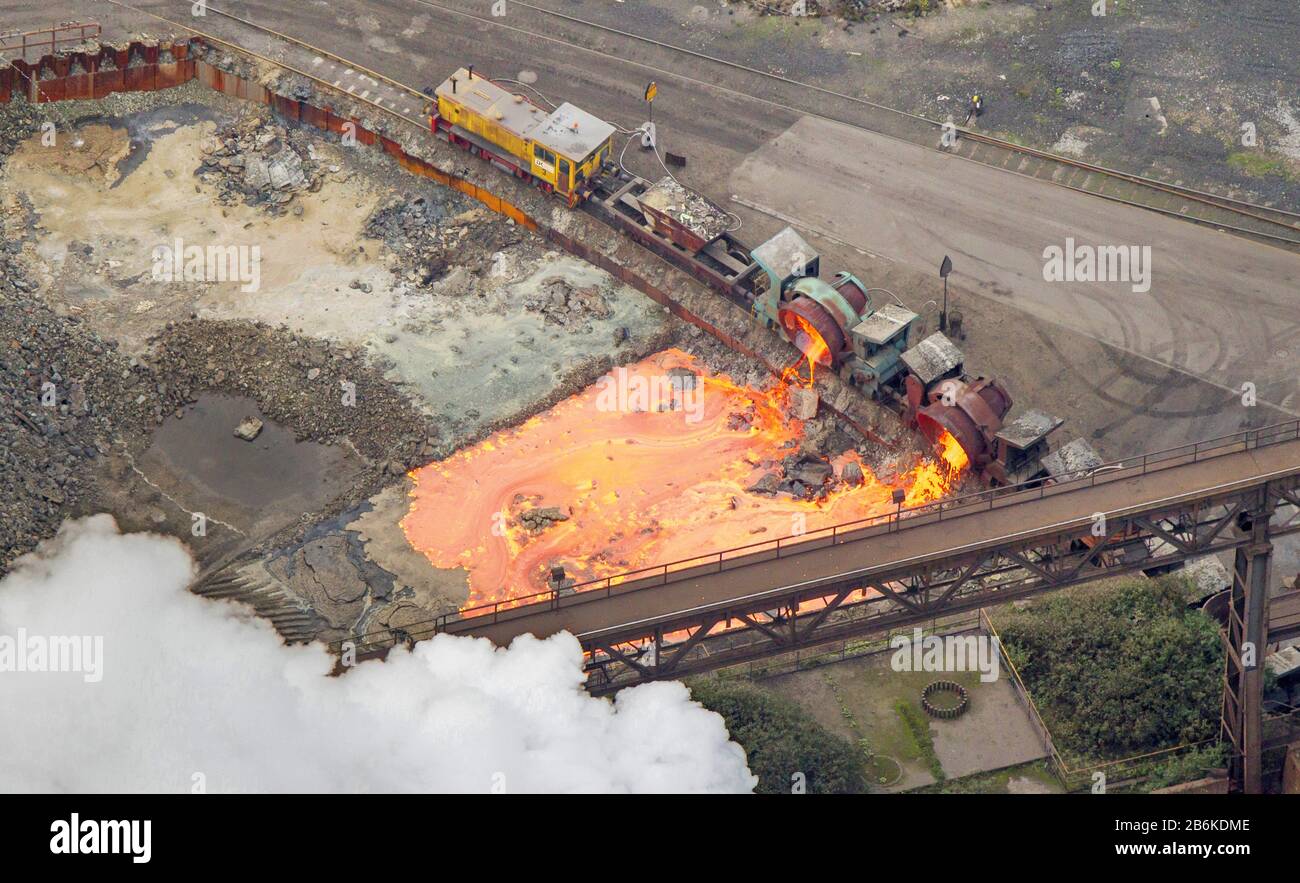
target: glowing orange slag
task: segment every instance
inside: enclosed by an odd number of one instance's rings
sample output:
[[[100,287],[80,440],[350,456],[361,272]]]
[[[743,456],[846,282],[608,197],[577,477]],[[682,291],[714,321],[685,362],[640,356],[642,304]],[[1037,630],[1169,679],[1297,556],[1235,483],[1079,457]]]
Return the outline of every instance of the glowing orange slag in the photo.
[[[401,524],[409,540],[435,567],[467,569],[470,591],[466,609],[544,591],[549,567],[559,564],[580,581],[739,546],[782,538],[838,523],[893,512],[892,490],[903,488],[906,506],[947,496],[965,468],[964,454],[949,435],[941,460],[925,460],[886,483],[864,467],[865,482],[855,487],[841,487],[820,502],[754,494],[746,489],[797,447],[804,427],[782,413],[783,386],[760,389],[739,386],[724,375],[711,374],[686,353],[670,349],[606,376],[601,382],[516,427],[499,432],[479,444],[415,471],[412,507]],[[532,532],[521,517],[526,511],[553,507],[569,517]],[[699,376],[694,389],[671,385],[668,370],[687,367]],[[851,453],[834,460],[836,474],[858,455]]]
[[[816,365],[831,352],[829,347],[815,327],[800,315],[791,313],[789,317],[806,336],[806,348],[802,352],[802,357],[782,373],[782,382],[803,385],[811,389],[814,383]],[[809,366],[809,375],[806,383],[798,370],[805,360]]]

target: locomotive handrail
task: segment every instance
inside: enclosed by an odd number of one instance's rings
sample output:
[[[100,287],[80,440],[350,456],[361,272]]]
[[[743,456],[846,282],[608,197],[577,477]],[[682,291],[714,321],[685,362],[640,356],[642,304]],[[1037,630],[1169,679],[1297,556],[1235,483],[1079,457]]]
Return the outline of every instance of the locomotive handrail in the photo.
[[[1027,501],[1146,474],[1190,462],[1300,439],[1300,418],[1147,453],[1135,459],[1109,461],[1092,468],[1084,476],[1050,484],[1042,481],[994,488],[898,509],[893,512],[839,523],[802,534],[742,545],[585,581],[562,590],[552,589],[471,607],[412,623],[400,629],[384,628],[332,643],[337,648],[349,641],[357,647],[383,646],[382,635],[395,644],[398,634],[417,639],[444,631],[451,623],[489,617],[496,624],[504,611],[547,605],[558,610],[560,599],[574,595],[610,597],[617,586],[628,585],[628,591],[639,591],[699,575],[703,567],[722,572],[727,561],[750,557],[766,550],[775,558],[849,541],[842,536],[850,532],[861,539],[861,531],[884,524],[884,533],[893,533],[914,525],[903,524],[928,514],[938,520],[975,511]],[[820,536],[822,546],[807,546]]]

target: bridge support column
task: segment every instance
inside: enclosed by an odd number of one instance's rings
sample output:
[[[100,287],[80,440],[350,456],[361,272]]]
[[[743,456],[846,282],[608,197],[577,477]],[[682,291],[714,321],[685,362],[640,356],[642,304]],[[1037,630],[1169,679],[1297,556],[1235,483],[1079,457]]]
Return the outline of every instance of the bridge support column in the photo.
[[[1239,528],[1251,536],[1251,543],[1236,550],[1226,632],[1226,661],[1222,721],[1222,738],[1229,743],[1234,755],[1229,765],[1233,789],[1251,793],[1261,793],[1263,660],[1267,638],[1267,619],[1272,547],[1269,537],[1269,522],[1273,508],[1271,496],[1264,492],[1258,504],[1240,516]]]

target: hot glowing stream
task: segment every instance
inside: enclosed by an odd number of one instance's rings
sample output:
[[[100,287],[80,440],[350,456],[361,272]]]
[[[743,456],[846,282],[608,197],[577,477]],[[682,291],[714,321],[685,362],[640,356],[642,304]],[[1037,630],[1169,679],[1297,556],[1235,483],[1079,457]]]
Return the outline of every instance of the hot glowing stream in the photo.
[[[882,483],[866,468],[863,485],[838,489],[821,502],[752,494],[745,490],[796,448],[804,427],[783,417],[781,388],[755,389],[738,386],[725,376],[712,374],[685,352],[670,349],[608,375],[606,379],[517,427],[501,431],[479,444],[415,471],[412,508],[401,524],[411,544],[439,568],[464,567],[469,573],[470,595],[466,609],[544,591],[548,568],[560,563],[579,581],[818,529],[825,526],[893,511],[892,490],[905,489],[907,506],[946,496],[965,466],[965,455],[954,442],[946,447],[942,462],[920,462],[893,485]],[[519,521],[521,512],[555,506],[570,516],[534,534]],[[687,367],[701,376],[695,390],[671,388],[666,372],[673,367]],[[856,453],[836,460],[836,474]]]

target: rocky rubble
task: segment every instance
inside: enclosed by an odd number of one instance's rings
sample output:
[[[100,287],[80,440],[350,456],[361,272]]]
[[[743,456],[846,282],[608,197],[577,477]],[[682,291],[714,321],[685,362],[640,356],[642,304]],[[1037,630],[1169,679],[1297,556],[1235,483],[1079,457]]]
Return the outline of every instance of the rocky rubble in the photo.
[[[747,490],[752,493],[773,496],[785,494],[797,499],[818,500],[826,498],[832,491],[845,487],[856,486],[862,483],[864,475],[861,465],[855,461],[845,463],[838,477],[831,462],[824,457],[805,452],[796,452],[788,455],[778,462],[768,462],[763,464],[768,470]]]
[[[21,294],[0,293],[0,575],[12,560],[54,533],[67,515],[76,513],[90,494],[95,462],[125,438],[140,438],[163,406],[154,380],[147,370],[118,353],[112,343],[105,343],[75,317],[60,317],[39,301]]]
[[[22,249],[33,239],[34,217],[29,202],[22,195],[0,202],[0,575],[12,559],[54,533],[68,513],[74,513],[89,494],[94,462],[124,440],[137,439],[172,406],[146,368],[118,353],[115,344],[104,342],[77,317],[56,315],[36,294],[39,284],[28,274]]]
[[[38,131],[42,118],[33,106],[20,96],[15,95],[8,104],[0,104],[0,157],[6,156],[12,153],[18,144]]]
[[[300,130],[288,129],[276,122],[269,110],[257,108],[245,112],[237,121],[219,129],[203,147],[204,159],[197,173],[201,181],[217,188],[219,203],[227,205],[240,203],[263,207],[270,213],[284,214],[298,193],[318,191],[322,184],[324,172],[316,160],[310,138]]]
[[[544,507],[523,511],[518,520],[530,533],[535,534],[542,532],[557,522],[568,521],[570,516],[557,507]]]
[[[805,0],[802,14],[811,17],[834,17],[850,21],[860,21],[874,14],[900,12],[921,15],[938,10],[945,6],[964,5],[969,0]],[[771,15],[794,15],[795,0],[746,0],[749,4],[762,14]]]
[[[762,464],[767,470],[748,490],[753,493],[768,495],[786,494],[798,499],[819,500],[841,487],[858,485],[864,480],[864,473],[859,463],[851,460],[842,467],[840,475],[836,475],[831,459],[854,449],[855,439],[829,416],[804,421],[804,435],[795,449],[781,460]],[[739,412],[729,416],[729,427],[744,430],[752,423],[752,412]]]
[[[23,256],[24,244],[33,240],[33,229],[35,225],[35,213],[26,194],[19,194],[12,198],[0,198],[0,295],[19,295],[36,291],[38,286],[28,273]]]
[[[449,254],[454,254],[457,265],[465,267],[471,273],[480,274],[487,268],[490,255],[520,241],[521,233],[510,223],[479,207],[470,208],[470,202],[449,189],[438,188],[414,197],[392,197],[379,206],[366,221],[366,236],[381,240],[396,257],[393,272],[396,278],[419,287],[428,287],[443,277],[448,271]]]
[[[576,286],[562,276],[556,276],[542,280],[538,293],[525,298],[524,305],[527,310],[540,313],[548,323],[561,326],[573,331],[581,329],[589,319],[607,319],[612,313],[608,303],[599,288],[593,285]]]

